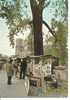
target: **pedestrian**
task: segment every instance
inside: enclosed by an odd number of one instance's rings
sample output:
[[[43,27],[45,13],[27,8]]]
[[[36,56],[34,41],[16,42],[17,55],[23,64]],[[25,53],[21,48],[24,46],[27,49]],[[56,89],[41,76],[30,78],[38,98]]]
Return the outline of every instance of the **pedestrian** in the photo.
[[[18,64],[16,60],[13,60],[13,64],[12,62],[13,65],[15,77],[18,78],[17,76],[18,72]]]
[[[10,84],[11,86],[11,82],[13,74],[13,70],[12,59],[8,59],[8,61],[6,65],[6,69],[8,80],[7,82],[9,86]]]
[[[23,78],[24,80],[27,68],[27,63],[26,58],[22,59],[21,58],[20,70],[20,79],[22,79]]]

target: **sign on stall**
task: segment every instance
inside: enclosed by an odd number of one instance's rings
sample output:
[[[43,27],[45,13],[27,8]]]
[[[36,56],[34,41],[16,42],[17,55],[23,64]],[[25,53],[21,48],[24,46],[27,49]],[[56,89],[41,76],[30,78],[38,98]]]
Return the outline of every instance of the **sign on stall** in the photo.
[[[42,71],[43,71],[45,77],[49,75],[51,75],[51,65],[52,64],[48,63],[46,64],[42,67]]]

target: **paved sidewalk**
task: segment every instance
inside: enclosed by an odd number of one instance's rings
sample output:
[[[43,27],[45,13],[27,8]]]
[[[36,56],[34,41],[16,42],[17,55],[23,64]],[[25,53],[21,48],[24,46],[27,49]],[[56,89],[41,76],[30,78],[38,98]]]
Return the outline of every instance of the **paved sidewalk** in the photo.
[[[7,85],[7,79],[6,72],[2,70],[1,72],[0,70],[0,97],[26,97],[27,95],[26,89],[25,86],[25,80],[21,79],[23,80],[16,79],[14,76],[12,80],[12,85]]]

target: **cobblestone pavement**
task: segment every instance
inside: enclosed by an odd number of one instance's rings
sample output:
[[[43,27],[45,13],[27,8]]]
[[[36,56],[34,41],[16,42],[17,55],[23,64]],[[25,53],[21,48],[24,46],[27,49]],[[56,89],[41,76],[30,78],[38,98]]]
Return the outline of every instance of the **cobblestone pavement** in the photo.
[[[0,73],[0,97],[26,97],[27,95],[26,89],[25,86],[25,80],[21,79],[23,80],[16,79],[13,75],[12,81],[12,85],[7,85],[7,76],[5,71],[1,70]]]

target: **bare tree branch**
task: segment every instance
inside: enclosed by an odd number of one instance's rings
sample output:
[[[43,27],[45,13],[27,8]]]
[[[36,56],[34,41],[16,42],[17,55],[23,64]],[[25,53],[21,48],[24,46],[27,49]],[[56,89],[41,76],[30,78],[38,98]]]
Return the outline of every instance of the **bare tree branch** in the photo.
[[[43,20],[43,24],[48,28],[50,33],[55,37],[56,37],[54,33],[56,32],[52,31],[52,30],[47,23]]]

